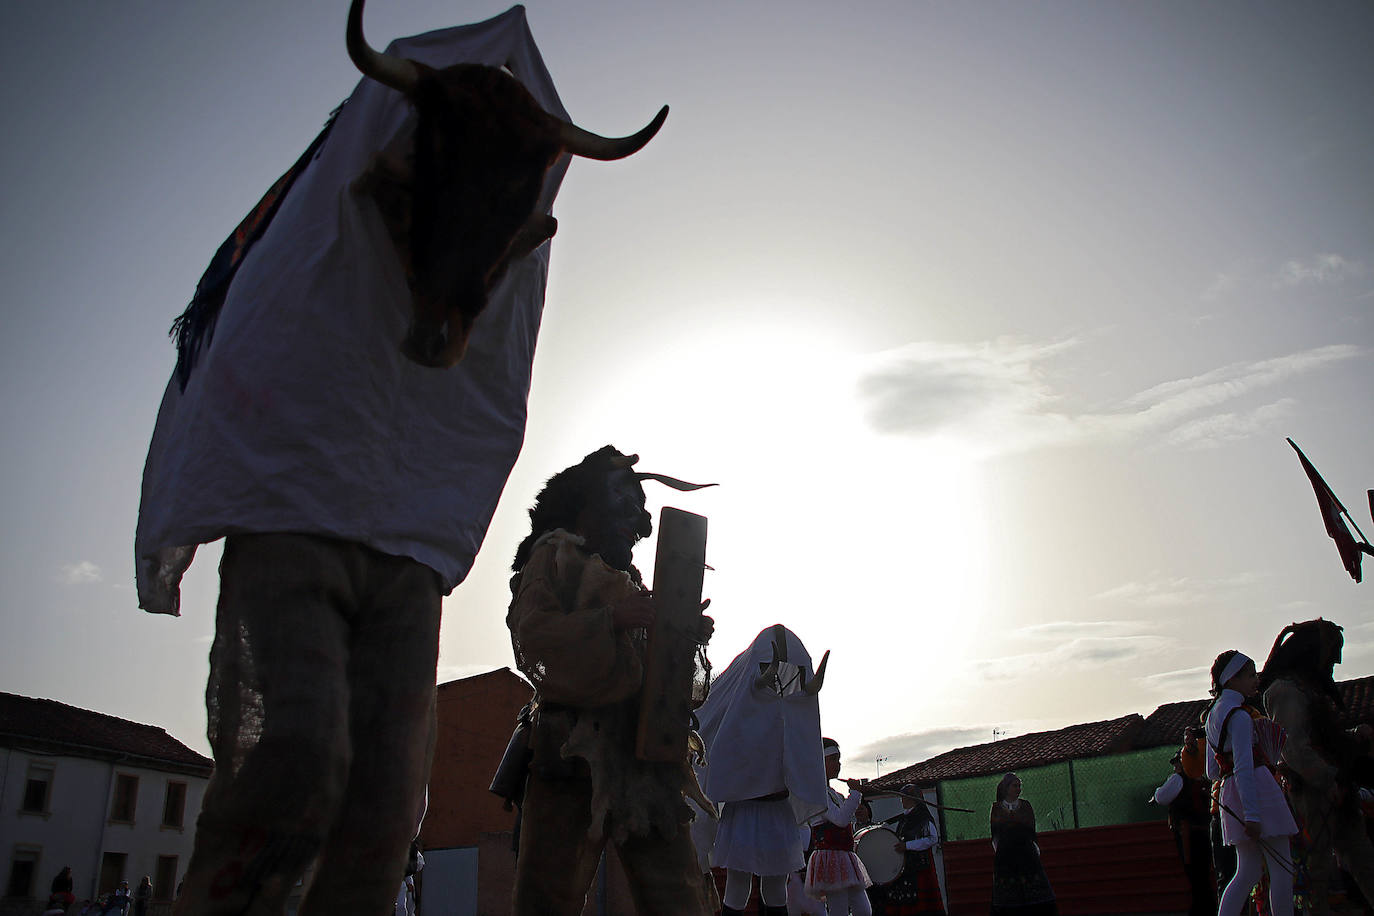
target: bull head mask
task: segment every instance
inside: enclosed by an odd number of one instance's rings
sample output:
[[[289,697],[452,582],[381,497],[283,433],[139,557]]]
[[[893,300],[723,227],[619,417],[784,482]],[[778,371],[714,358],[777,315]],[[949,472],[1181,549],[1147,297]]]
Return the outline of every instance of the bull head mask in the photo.
[[[773,660],[762,667],[754,682],[755,688],[761,690],[771,689],[779,695],[784,696],[796,691],[815,696],[822,688],[830,650],[825,652],[812,678],[808,679],[804,668],[788,661],[786,630],[781,624],[775,624],[772,644]]]
[[[363,0],[352,0],[347,27],[347,50],[361,73],[403,93],[418,114],[412,161],[378,163],[360,187],[373,193],[406,265],[413,303],[412,324],[401,346],[406,356],[422,365],[447,369],[463,357],[474,322],[509,262],[534,250],[554,234],[557,222],[549,215],[535,212],[546,171],[564,152],[601,161],[629,157],[650,141],[667,117],[666,105],[647,126],[631,136],[615,139],[598,136],[547,113],[515,78],[500,68],[464,63],[437,70],[413,60],[378,53],[367,44],[362,31]]]

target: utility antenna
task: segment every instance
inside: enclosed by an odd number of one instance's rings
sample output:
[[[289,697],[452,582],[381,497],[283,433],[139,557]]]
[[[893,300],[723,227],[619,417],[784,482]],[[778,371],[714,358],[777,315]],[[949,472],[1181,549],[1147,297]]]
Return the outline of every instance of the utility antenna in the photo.
[[[877,772],[877,776],[881,776],[881,764],[889,759],[889,754],[875,757],[875,768]]]
[[[995,727],[992,731],[993,742],[998,741],[1007,736],[1007,731],[1004,729]]]

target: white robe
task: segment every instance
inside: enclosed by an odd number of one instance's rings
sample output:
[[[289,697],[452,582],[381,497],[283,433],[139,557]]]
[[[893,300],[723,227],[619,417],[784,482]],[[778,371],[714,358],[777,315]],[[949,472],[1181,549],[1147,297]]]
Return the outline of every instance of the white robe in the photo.
[[[350,188],[375,153],[414,131],[415,115],[400,93],[364,78],[344,105],[325,143],[291,188],[270,226],[244,259],[228,291],[208,348],[202,349],[184,392],[174,376],[166,390],[147,455],[135,541],[138,604],[148,611],[179,614],[179,584],[198,546],[232,533],[288,532],[319,535],[365,544],[384,553],[413,558],[439,572],[445,593],[467,576],[523,441],[533,356],[544,303],[549,244],[512,264],[476,322],[465,359],[452,369],[422,368],[399,351],[412,311],[404,272],[374,202]],[[398,40],[388,49],[437,68],[464,61],[508,66],[546,111],[567,118],[529,31],[522,7],[484,22]],[[549,171],[538,207],[547,212],[567,167],[566,156]]]

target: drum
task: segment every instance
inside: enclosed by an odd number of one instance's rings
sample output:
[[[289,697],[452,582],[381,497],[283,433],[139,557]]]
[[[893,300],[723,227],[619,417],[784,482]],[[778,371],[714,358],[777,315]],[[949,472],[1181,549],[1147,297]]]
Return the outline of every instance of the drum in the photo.
[[[898,834],[888,827],[881,825],[872,825],[858,830],[855,834],[855,851],[874,883],[880,885],[889,884],[900,876],[905,863],[905,854],[897,848],[901,842]]]

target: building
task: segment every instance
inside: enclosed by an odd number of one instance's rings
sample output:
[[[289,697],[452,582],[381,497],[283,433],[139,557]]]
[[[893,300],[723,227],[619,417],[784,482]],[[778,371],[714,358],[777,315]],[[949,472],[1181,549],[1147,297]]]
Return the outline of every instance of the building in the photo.
[[[424,913],[446,916],[470,916],[490,912],[509,912],[514,860],[511,844],[515,813],[504,809],[503,802],[487,790],[505,751],[520,709],[533,698],[532,686],[507,667],[438,685],[436,702],[437,734],[429,788],[429,805],[420,836],[426,862],[421,879],[421,906]]]
[[[872,783],[893,790],[909,782],[924,786],[939,804],[943,840],[942,883],[951,912],[985,912],[989,906],[992,870],[989,817],[996,784],[1007,770],[1021,776],[1024,796],[1034,803],[1042,860],[1056,892],[1061,914],[1181,912],[1188,909],[1188,891],[1165,820],[1166,811],[1147,802],[1151,792],[1173,772],[1168,760],[1181,744],[1184,727],[1198,723],[1210,701],[1200,699],[1166,704],[1144,718],[1137,714],[960,748],[886,774]],[[1339,720],[1345,729],[1374,721],[1374,676],[1337,682],[1343,705]]]
[[[164,730],[45,699],[0,693],[0,855],[5,856],[5,905],[12,909],[31,913],[36,902],[46,901],[52,880],[64,866],[71,866],[78,901],[110,891],[126,879],[135,888],[145,874],[152,879],[155,901],[171,901],[184,872],[193,844],[195,823],[213,762],[172,738]]]
[[[421,911],[427,916],[502,916],[510,912],[514,880],[515,855],[512,847],[516,817],[488,788],[510,740],[519,710],[533,699],[533,689],[521,676],[505,668],[442,684],[437,687],[437,736],[429,789],[429,805],[420,836],[426,863],[420,879]],[[591,916],[633,912],[628,887],[616,856],[608,853],[589,892],[584,914]]]

